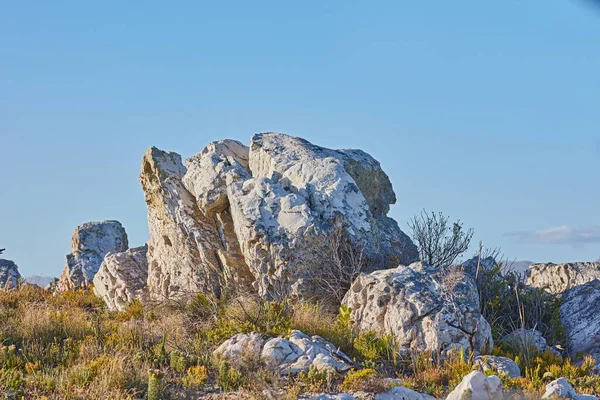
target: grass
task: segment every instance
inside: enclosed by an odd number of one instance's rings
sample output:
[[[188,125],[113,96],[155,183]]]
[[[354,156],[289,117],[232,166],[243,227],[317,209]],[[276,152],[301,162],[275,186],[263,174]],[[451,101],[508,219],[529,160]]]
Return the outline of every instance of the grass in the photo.
[[[343,390],[380,392],[398,384],[443,397],[473,368],[471,359],[459,350],[453,358],[439,364],[431,354],[415,354],[409,359],[400,359],[392,337],[381,337],[373,333],[353,334],[350,328],[349,310],[342,308],[336,314],[317,304],[261,301],[254,297],[216,299],[199,294],[190,301],[143,305],[135,301],[125,312],[110,312],[89,289],[52,295],[34,286],[22,286],[16,290],[0,291],[0,389],[5,399],[141,399],[152,398],[195,399],[209,392],[235,392],[235,398],[275,398],[296,399],[300,394],[324,391],[338,392]],[[294,377],[282,377],[264,367],[259,360],[249,360],[235,367],[222,360],[215,360],[212,355],[215,347],[236,333],[256,331],[267,337],[289,334],[290,329],[298,329],[310,335],[319,335],[333,343],[357,362],[361,367],[345,376],[311,370]],[[507,388],[538,394],[551,377],[566,376],[581,393],[600,393],[600,379],[590,376],[591,360],[579,365],[547,353],[528,357],[526,362],[498,346],[494,352],[516,359],[525,373],[522,379],[503,379]]]

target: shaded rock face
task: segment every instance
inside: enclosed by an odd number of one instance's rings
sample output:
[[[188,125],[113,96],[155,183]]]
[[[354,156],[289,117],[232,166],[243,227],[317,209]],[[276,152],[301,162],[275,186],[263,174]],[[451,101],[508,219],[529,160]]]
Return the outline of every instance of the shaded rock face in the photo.
[[[292,330],[288,339],[280,337],[263,340],[259,334],[255,332],[247,334],[237,334],[220,345],[214,352],[214,356],[226,358],[234,364],[241,364],[246,359],[262,360],[267,367],[284,375],[294,375],[313,368],[319,371],[330,370],[337,372],[346,372],[355,365],[345,354],[337,350],[334,345],[318,336],[309,336],[297,330]]]
[[[103,263],[93,279],[94,287],[94,293],[105,301],[109,309],[114,310],[124,311],[135,299],[144,300],[145,294],[145,289],[148,275],[147,246],[142,246],[119,253],[108,253],[105,257]]]
[[[103,221],[101,222],[91,222],[80,225],[74,231],[72,239],[72,253],[67,256],[67,264],[57,284],[57,291],[63,291],[84,288],[91,284],[103,261],[105,256],[109,252],[121,252],[128,249],[128,241],[126,232],[119,221]]]
[[[392,334],[398,342],[401,352],[420,351],[428,351],[445,356],[461,346],[466,352],[485,353],[492,350],[493,342],[490,325],[479,312],[479,302],[474,280],[460,268],[451,269],[431,267],[419,262],[393,269],[377,271],[370,274],[363,274],[357,278],[343,300],[343,304],[351,309],[351,320],[358,331],[374,331],[380,334]]]
[[[19,279],[21,278],[17,265],[12,261],[4,259],[0,259],[0,290],[5,289],[9,289],[18,286]]]
[[[566,292],[562,298],[562,303],[559,309],[563,326],[567,334],[567,341],[569,353],[574,355],[578,352],[595,355],[596,359],[600,359],[600,280],[597,279],[580,286],[575,287]]]
[[[478,356],[473,359],[473,364],[477,366],[482,372],[490,371],[494,373],[512,378],[517,378],[521,376],[520,368],[512,359],[505,357],[485,355],[487,356]]]
[[[275,133],[255,134],[248,148],[238,141],[226,140],[211,143],[203,151],[188,159],[184,168],[179,156],[153,148],[144,157],[141,179],[147,201],[150,232],[149,253],[149,287],[153,296],[176,296],[187,291],[219,294],[225,286],[250,286],[263,297],[277,299],[287,296],[306,297],[318,294],[314,282],[318,275],[326,239],[336,224],[341,220],[350,239],[363,250],[371,270],[387,267],[393,262],[413,262],[417,257],[417,248],[386,214],[396,199],[389,180],[376,160],[360,150],[331,150],[316,146],[302,139]]]
[[[552,264],[553,263],[543,264],[535,264],[530,267],[530,273],[527,281],[527,285],[545,289],[549,292],[555,294],[561,294],[572,288],[600,278],[600,263],[596,262],[580,262],[578,263]]]
[[[528,329],[520,328],[502,337],[502,341],[512,347],[516,352],[531,348],[537,349],[540,352],[545,352],[549,347],[547,342],[540,331],[533,329]]]
[[[492,270],[499,265],[493,257],[480,258],[476,256],[462,263],[465,272],[474,278],[483,271],[488,271]]]

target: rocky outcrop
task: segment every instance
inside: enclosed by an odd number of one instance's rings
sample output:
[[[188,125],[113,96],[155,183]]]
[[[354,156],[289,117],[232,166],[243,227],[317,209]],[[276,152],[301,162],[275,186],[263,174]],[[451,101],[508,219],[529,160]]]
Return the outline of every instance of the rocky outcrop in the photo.
[[[313,368],[319,371],[328,370],[336,372],[345,372],[356,365],[343,353],[336,349],[334,345],[318,336],[309,336],[297,330],[292,330],[288,339],[280,337],[263,340],[258,333],[240,334],[234,336],[219,346],[214,352],[215,357],[224,357],[234,364],[243,363],[245,357],[256,360],[260,359],[267,367],[284,375],[294,375]]]
[[[17,286],[21,277],[16,264],[12,261],[4,259],[0,259],[0,290],[13,288]]]
[[[263,297],[276,299],[288,296],[306,298],[323,294],[319,284],[330,235],[341,223],[348,238],[365,258],[365,264],[371,270],[387,267],[394,262],[413,262],[417,256],[416,247],[387,214],[390,205],[397,201],[389,179],[375,159],[360,150],[331,150],[316,146],[302,139],[276,133],[264,133],[253,136],[249,148],[234,140],[223,140],[209,144],[204,150],[187,160],[184,168],[179,155],[152,148],[144,156],[141,179],[147,201],[150,238],[148,255],[149,269],[149,288],[153,297],[169,297],[197,291],[219,295],[224,286],[251,287]]]
[[[574,287],[582,285],[595,279],[600,279],[600,263],[596,262],[580,262],[576,263],[553,264],[551,263],[545,264],[535,264],[530,267],[529,276],[527,280],[527,285],[544,289],[553,294],[561,294]]]
[[[546,387],[546,391],[542,397],[542,399],[560,399],[583,400],[598,400],[597,397],[592,395],[578,394],[570,383],[566,378],[559,378],[549,383]]]
[[[91,222],[80,225],[74,231],[72,239],[72,253],[67,256],[67,264],[57,284],[57,291],[64,291],[84,288],[91,284],[103,261],[106,254],[110,252],[121,252],[128,249],[128,242],[127,235],[121,224],[117,221],[104,221],[100,222]]]
[[[105,257],[103,263],[93,279],[94,287],[94,293],[105,301],[109,309],[122,311],[126,309],[135,299],[144,300],[145,294],[145,289],[148,275],[147,246],[142,246],[119,253],[108,253]]]
[[[228,278],[235,282],[237,277],[244,284],[244,273],[236,274],[236,267],[246,268],[241,257],[233,259],[229,256],[236,243],[226,243],[224,231],[231,232],[231,218],[216,212],[211,216],[199,209],[194,196],[183,185],[183,177],[187,170],[178,154],[151,148],[146,153],[143,159],[140,179],[145,195],[148,211],[148,219],[150,238],[148,245],[148,286],[151,297],[159,300],[198,292],[219,295]]]
[[[503,382],[496,376],[487,376],[481,372],[477,371],[473,371],[464,377],[460,384],[447,396],[446,400],[462,400],[466,399],[479,400],[499,400],[503,399]]]
[[[509,358],[505,357],[485,355],[486,356],[478,356],[473,358],[473,364],[478,367],[478,369],[485,373],[485,372],[490,371],[498,375],[513,378],[517,378],[521,376],[520,369],[516,362]]]
[[[460,268],[440,268],[428,266],[420,262],[409,265],[360,275],[355,281],[343,300],[343,304],[351,309],[351,319],[355,328],[361,331],[374,331],[380,334],[391,334],[398,342],[401,352],[407,353],[411,351],[427,351],[444,356],[460,346],[468,352],[483,353],[490,352],[494,346],[490,326],[479,312],[479,302],[474,280]]]
[[[573,356],[578,353],[591,354],[595,356],[597,360],[600,360],[600,280],[597,279],[582,285],[572,288],[563,295],[562,299],[562,303],[559,309],[563,327],[567,334],[568,351]]]

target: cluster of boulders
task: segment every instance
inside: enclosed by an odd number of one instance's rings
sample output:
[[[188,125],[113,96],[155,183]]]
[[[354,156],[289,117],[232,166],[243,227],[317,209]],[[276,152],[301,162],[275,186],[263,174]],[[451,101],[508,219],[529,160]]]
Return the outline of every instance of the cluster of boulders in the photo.
[[[261,361],[268,367],[285,375],[294,375],[314,369],[318,371],[324,371],[329,370],[340,373],[346,372],[355,366],[354,362],[346,355],[329,342],[318,336],[311,337],[297,330],[292,330],[288,338],[278,337],[265,340],[256,332],[248,334],[238,334],[227,340],[214,351],[214,355],[227,360],[235,364],[241,364],[248,361]]]
[[[141,302],[184,298],[198,292],[218,296],[230,291],[251,292],[267,300],[291,299],[316,300],[328,298],[327,288],[339,287],[342,281],[326,282],[332,275],[354,276],[348,259],[333,265],[328,257],[339,256],[336,243],[348,244],[360,257],[360,276],[342,284],[349,288],[341,303],[350,310],[350,319],[355,330],[393,336],[403,355],[427,351],[444,358],[461,349],[474,356],[474,364],[483,372],[520,377],[519,367],[509,358],[488,356],[494,346],[490,324],[481,316],[476,280],[480,274],[498,266],[493,258],[467,260],[460,267],[432,266],[418,261],[417,247],[387,214],[396,197],[389,179],[376,160],[360,150],[333,150],[313,145],[305,140],[277,133],[254,134],[248,146],[233,140],[216,141],[185,161],[176,153],[150,148],[143,157],[140,179],[148,210],[149,241],[146,245],[130,249],[124,227],[117,221],[88,222],[76,228],[63,274],[53,285],[52,290],[61,291],[85,288],[93,283],[95,293],[102,298],[110,309],[124,310],[136,299]],[[600,265],[596,263],[532,264],[526,284],[563,296],[559,312],[568,336],[568,354],[584,353],[600,355]],[[343,372],[355,366],[349,358],[323,339],[294,330],[288,338],[263,338],[256,333],[236,335],[221,345],[214,354],[233,361],[249,355],[283,374],[293,374],[313,368]],[[497,398],[503,387],[497,378],[473,371],[448,397],[460,399],[469,391],[477,399]],[[538,331],[521,329],[502,339],[505,343],[525,343],[544,351],[550,347]],[[0,259],[0,286],[15,287],[20,277],[14,263]],[[425,395],[400,387],[379,399],[405,398],[428,399]],[[556,394],[565,388],[564,382],[554,383]]]

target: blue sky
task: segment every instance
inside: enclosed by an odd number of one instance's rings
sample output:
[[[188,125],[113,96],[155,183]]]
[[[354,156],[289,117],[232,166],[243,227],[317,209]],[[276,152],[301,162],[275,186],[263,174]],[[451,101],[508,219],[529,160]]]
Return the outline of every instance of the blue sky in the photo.
[[[0,247],[8,248],[4,256],[15,261],[23,274],[59,275],[63,267],[74,227],[89,220],[118,219],[125,225],[132,246],[142,245],[148,238],[144,196],[137,179],[144,150],[153,145],[189,157],[213,139],[234,138],[247,143],[254,132],[282,131],[328,147],[365,149],[379,160],[391,178],[399,200],[390,213],[405,229],[407,219],[422,209],[439,210],[475,229],[475,240],[501,247],[510,258],[549,261],[595,260],[600,254],[600,184],[600,9],[583,0],[543,0],[490,2],[476,0],[456,2],[354,1],[302,2],[132,2],[5,2],[0,17]]]

